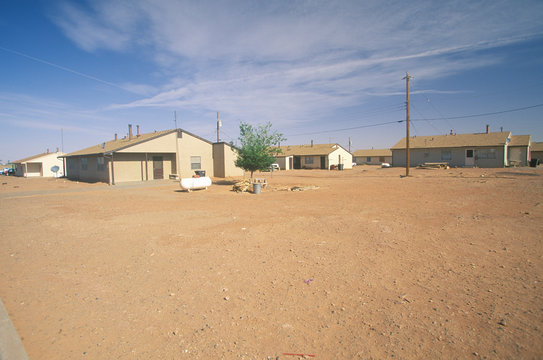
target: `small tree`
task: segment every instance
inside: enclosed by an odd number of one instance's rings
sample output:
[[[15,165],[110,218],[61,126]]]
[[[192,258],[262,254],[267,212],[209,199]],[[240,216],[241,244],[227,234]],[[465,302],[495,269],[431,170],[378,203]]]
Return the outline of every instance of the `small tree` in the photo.
[[[238,155],[234,165],[251,172],[251,179],[255,170],[262,171],[268,169],[270,165],[274,162],[276,157],[282,151],[277,147],[280,142],[286,140],[281,134],[271,130],[271,123],[254,127],[252,125],[242,122],[240,125],[240,135],[238,139],[241,144],[239,147],[234,147]]]

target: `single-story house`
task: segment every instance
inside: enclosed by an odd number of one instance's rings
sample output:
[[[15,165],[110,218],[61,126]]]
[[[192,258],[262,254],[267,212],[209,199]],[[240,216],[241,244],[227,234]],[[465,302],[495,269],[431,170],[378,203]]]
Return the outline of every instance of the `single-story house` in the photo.
[[[539,159],[540,163],[543,163],[543,142],[533,142],[531,145],[531,159]]]
[[[62,177],[65,170],[63,160],[57,157],[64,155],[64,153],[58,151],[58,148],[56,152],[49,152],[49,150],[45,153],[32,156],[13,162],[16,176],[25,177]]]
[[[138,125],[137,135],[132,135],[132,128],[130,124],[128,136],[119,139],[116,134],[114,140],[109,141],[64,155],[66,159],[66,172],[69,179],[92,182],[97,181],[112,184],[123,182],[156,180],[165,178],[192,177],[196,170],[204,170],[207,176],[227,177],[232,176],[242,176],[244,172],[239,168],[235,167],[234,162],[236,155],[230,145],[223,143],[214,143],[181,129],[158,131],[150,133],[140,134]]]
[[[364,164],[379,165],[383,163],[392,163],[392,151],[389,149],[367,149],[365,150],[357,150],[353,152],[353,161],[358,165]]]
[[[508,156],[508,165],[513,166],[529,166],[531,158],[531,154],[530,150],[531,144],[531,135],[512,135],[509,143],[507,152]]]
[[[277,157],[276,160],[282,170],[297,169],[328,169],[340,167],[344,169],[352,169],[352,154],[338,144],[312,144],[310,145],[298,145],[280,146],[281,152]]]
[[[410,153],[410,166],[416,166],[424,163],[439,162],[447,162],[450,166],[465,167],[504,167],[509,165],[508,158],[508,146],[511,141],[511,132],[486,132],[488,133],[464,134],[458,134],[427,136],[418,136],[410,137],[409,143]],[[392,166],[406,166],[406,139],[405,137],[391,148],[392,154]]]

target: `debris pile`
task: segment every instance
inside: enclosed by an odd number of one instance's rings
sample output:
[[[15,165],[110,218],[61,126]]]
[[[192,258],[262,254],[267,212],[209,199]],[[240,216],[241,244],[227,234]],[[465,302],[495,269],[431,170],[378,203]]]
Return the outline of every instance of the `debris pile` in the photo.
[[[233,186],[233,191],[238,192],[247,192],[251,186],[252,184],[250,180],[249,179],[245,179],[235,183]]]
[[[436,162],[432,163],[430,162],[426,162],[428,163],[424,163],[417,166],[417,168],[422,169],[449,169],[450,167],[448,163],[444,162]]]

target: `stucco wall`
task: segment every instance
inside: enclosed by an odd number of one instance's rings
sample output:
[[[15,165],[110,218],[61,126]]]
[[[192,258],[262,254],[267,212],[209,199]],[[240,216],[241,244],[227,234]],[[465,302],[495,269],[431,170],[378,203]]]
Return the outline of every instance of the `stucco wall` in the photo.
[[[205,170],[207,176],[214,176],[213,151],[212,143],[209,143],[183,132],[182,137],[178,139],[179,149],[179,162],[180,164],[179,169],[181,177],[193,177],[195,170]],[[199,169],[191,169],[191,156],[199,156],[201,161],[201,165]]]
[[[466,166],[466,149],[473,149],[475,158],[474,161],[474,166],[481,167],[504,167],[504,149],[499,147],[486,147],[482,148],[462,148],[440,149],[410,149],[410,166],[414,167],[424,163],[439,162],[447,162],[450,166],[457,167],[462,167]],[[392,150],[392,165],[396,167],[399,166],[405,166],[406,162],[405,149],[399,150]],[[477,153],[478,150],[483,151],[493,149],[495,150],[495,159],[486,159],[478,158]],[[442,160],[442,150],[446,150],[451,152],[451,160]]]
[[[54,153],[50,153],[33,159],[28,162],[20,164],[16,164],[16,176],[37,177],[41,176],[46,177],[53,177],[57,176],[60,177],[64,175],[63,160],[56,157],[64,154],[60,152],[56,152]],[[59,168],[58,173],[51,171],[52,166],[58,166]]]
[[[244,176],[244,170],[235,166],[235,162],[237,155],[231,146],[225,143],[213,143],[213,158],[214,172],[213,176],[217,177],[221,177]]]
[[[392,163],[392,156],[386,156],[382,157],[376,156],[370,156],[370,161],[367,160],[368,156],[355,156],[357,157],[353,157],[355,163],[359,165],[363,164],[374,165],[379,165],[384,162],[387,163]]]
[[[344,169],[352,169],[352,154],[342,148],[338,148],[328,155],[328,162],[327,166],[329,169],[330,165],[335,165],[337,165],[336,166],[341,163],[342,164]]]

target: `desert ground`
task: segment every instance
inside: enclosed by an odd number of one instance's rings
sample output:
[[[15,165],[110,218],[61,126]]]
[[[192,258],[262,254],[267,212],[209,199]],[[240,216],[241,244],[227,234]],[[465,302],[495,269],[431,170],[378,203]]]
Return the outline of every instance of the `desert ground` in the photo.
[[[361,166],[346,171],[298,170],[258,174],[270,184],[259,194],[232,192],[233,179],[216,179],[209,189],[187,193],[171,180],[116,185],[79,183],[63,179],[43,179],[0,177],[0,295],[30,359],[385,359],[537,359],[543,357],[543,168],[461,169],[434,170],[412,169],[410,177],[402,177],[405,169]],[[293,186],[316,187],[305,191],[287,191]]]

